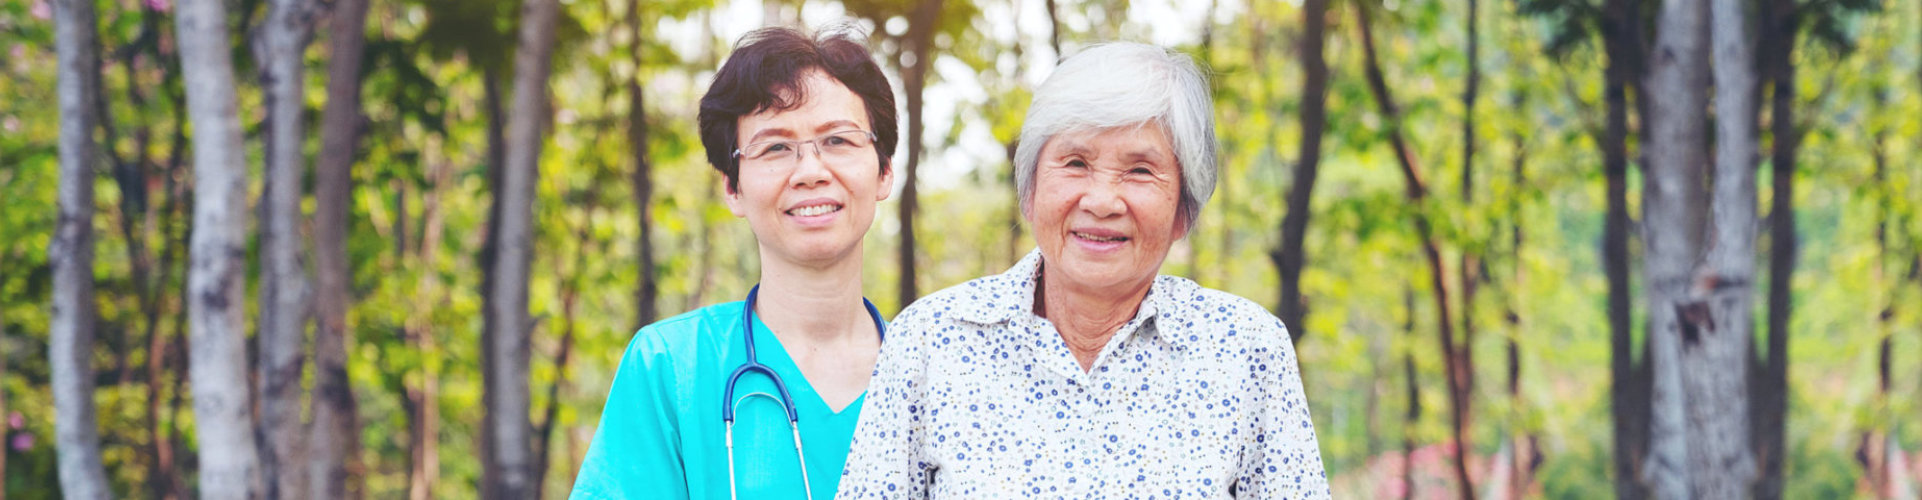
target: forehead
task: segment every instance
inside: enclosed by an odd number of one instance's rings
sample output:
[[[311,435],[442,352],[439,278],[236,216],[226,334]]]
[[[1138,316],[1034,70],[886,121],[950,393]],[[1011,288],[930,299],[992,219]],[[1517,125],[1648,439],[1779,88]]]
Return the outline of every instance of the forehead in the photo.
[[[1164,127],[1154,120],[1137,124],[1115,127],[1074,129],[1057,134],[1049,139],[1043,146],[1042,153],[1044,157],[1070,154],[1102,158],[1107,157],[1150,160],[1174,160],[1173,144]]]
[[[764,138],[792,138],[812,135],[848,128],[871,129],[864,101],[844,84],[817,68],[804,73],[798,85],[803,98],[791,109],[767,109],[755,114],[743,116],[737,121],[737,133],[743,143],[751,143]]]

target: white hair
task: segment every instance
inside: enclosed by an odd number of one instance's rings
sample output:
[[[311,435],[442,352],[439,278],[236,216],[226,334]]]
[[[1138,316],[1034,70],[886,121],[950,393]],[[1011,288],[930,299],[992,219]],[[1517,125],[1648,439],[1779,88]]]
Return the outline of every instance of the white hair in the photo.
[[[1121,42],[1095,45],[1063,61],[1035,92],[1020,134],[1015,159],[1015,180],[1022,213],[1030,216],[1037,165],[1041,148],[1056,135],[1070,132],[1141,126],[1151,122],[1160,124],[1169,136],[1180,167],[1182,185],[1177,215],[1182,226],[1191,229],[1214,190],[1217,171],[1212,100],[1206,78],[1189,56],[1173,50],[1148,44]]]

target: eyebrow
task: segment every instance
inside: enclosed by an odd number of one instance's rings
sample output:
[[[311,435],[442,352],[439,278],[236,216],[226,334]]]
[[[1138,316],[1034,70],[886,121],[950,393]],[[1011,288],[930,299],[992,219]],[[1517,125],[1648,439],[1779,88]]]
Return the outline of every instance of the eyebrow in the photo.
[[[768,137],[795,138],[795,134],[789,129],[782,127],[761,129],[744,141],[745,144],[753,144],[759,140]],[[844,128],[858,129],[858,123],[846,119],[827,122],[815,127],[815,133],[826,133],[832,130]]]

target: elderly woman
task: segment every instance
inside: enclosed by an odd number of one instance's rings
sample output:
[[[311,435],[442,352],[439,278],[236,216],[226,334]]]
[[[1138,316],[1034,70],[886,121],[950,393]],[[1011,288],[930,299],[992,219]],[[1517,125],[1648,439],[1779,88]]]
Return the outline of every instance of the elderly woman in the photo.
[[[899,314],[882,348],[837,498],[1076,498],[1173,497],[1326,498],[1327,483],[1290,339],[1279,320],[1251,301],[1157,273],[1172,244],[1190,231],[1212,192],[1216,175],[1211,101],[1205,79],[1187,56],[1154,46],[1119,43],[1097,46],[1066,60],[1037,91],[1021,135],[1015,174],[1022,212],[1040,248],[1003,274],[977,279],[923,298]]]

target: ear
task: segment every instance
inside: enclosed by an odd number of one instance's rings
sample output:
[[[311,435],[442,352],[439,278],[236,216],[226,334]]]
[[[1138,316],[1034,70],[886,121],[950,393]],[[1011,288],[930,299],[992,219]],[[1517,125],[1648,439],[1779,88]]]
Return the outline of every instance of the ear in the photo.
[[[881,163],[875,201],[884,201],[890,197],[894,187],[894,170],[889,159],[883,159]]]
[[[744,218],[746,213],[741,199],[741,195],[737,188],[724,180],[723,185],[723,200],[731,213],[738,218]]]

